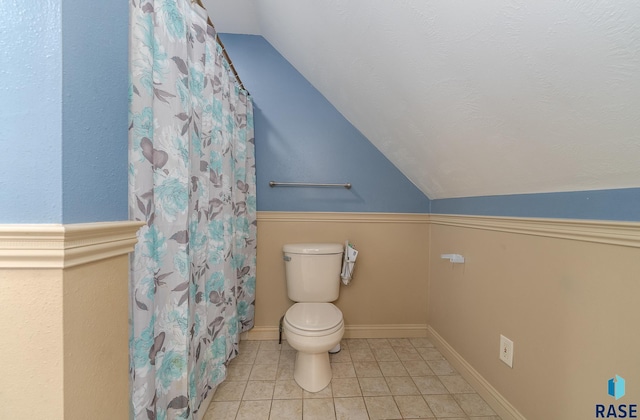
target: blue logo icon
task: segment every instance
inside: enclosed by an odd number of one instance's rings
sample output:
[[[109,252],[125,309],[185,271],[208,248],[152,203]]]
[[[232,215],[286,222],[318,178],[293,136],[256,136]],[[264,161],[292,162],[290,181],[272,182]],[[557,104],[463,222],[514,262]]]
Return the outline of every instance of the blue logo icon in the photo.
[[[609,379],[608,384],[608,394],[613,397],[617,400],[625,395],[625,382],[624,378],[620,377],[620,376],[616,374],[614,378]]]

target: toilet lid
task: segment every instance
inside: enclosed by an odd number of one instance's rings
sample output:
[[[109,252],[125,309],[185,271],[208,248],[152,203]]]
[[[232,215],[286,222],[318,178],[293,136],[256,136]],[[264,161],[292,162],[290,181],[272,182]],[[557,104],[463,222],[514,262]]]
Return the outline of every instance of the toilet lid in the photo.
[[[295,328],[301,330],[313,332],[318,332],[332,330],[339,326],[342,322],[343,318],[342,312],[334,305],[330,303],[296,303],[288,309],[285,315],[285,321]]]

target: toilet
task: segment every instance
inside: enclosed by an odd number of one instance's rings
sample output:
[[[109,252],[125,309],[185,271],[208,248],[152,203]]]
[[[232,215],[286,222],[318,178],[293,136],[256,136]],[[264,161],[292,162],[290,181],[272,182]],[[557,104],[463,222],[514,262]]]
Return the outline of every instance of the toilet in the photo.
[[[288,244],[283,247],[286,280],[288,297],[296,303],[287,310],[283,320],[283,332],[290,346],[297,351],[294,370],[294,378],[300,387],[310,392],[317,392],[323,389],[330,383],[332,375],[328,352],[338,346],[344,334],[344,325],[342,311],[331,303],[339,297],[341,264],[344,249],[342,244],[320,243],[307,243],[303,244]]]

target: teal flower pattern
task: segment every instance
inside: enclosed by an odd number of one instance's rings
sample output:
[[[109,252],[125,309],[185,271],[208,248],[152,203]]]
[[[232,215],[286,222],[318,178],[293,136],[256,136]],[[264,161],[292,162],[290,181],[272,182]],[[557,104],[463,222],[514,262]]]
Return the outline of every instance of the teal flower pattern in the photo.
[[[202,418],[203,403],[225,377],[227,362],[238,354],[239,335],[253,327],[256,273],[256,216],[253,105],[250,97],[228,73],[229,67],[202,10],[187,0],[142,0],[130,3],[129,167],[129,198],[130,218],[146,223],[140,230],[131,264],[130,289],[131,293],[130,322],[131,419],[191,419]]]

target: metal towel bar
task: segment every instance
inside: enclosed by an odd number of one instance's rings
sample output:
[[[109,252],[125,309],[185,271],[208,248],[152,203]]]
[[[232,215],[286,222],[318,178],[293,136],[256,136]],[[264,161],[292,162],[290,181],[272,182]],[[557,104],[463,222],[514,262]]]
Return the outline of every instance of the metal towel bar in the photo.
[[[352,187],[351,183],[338,184],[324,183],[309,183],[287,182],[280,182],[270,181],[269,184],[270,187],[282,186],[295,187],[342,187],[348,189]]]

